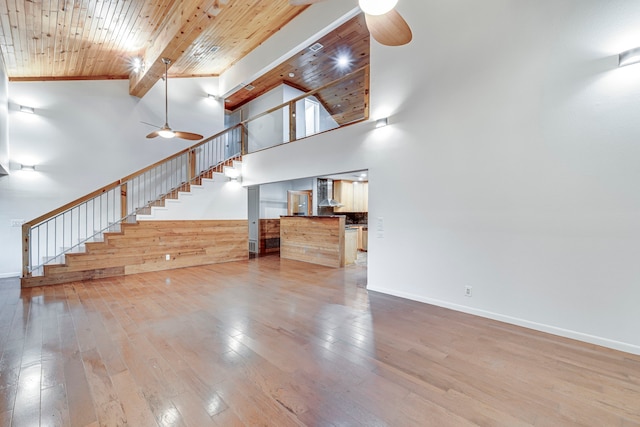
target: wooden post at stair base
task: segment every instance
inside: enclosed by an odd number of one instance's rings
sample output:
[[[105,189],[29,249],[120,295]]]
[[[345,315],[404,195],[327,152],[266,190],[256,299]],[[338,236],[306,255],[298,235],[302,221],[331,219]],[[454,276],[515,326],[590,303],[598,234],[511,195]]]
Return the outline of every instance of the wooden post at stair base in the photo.
[[[296,140],[296,102],[294,101],[289,103],[289,141],[284,141],[287,142],[292,142]]]
[[[188,154],[188,183],[190,183],[196,176],[196,154],[195,149],[191,149]]]
[[[121,218],[123,219],[127,217],[128,216],[127,195],[127,183],[125,182],[120,185],[121,193]]]
[[[23,224],[22,229],[22,266],[23,264],[22,273],[22,278],[30,277],[31,275],[29,271],[30,259],[30,225],[26,224]]]

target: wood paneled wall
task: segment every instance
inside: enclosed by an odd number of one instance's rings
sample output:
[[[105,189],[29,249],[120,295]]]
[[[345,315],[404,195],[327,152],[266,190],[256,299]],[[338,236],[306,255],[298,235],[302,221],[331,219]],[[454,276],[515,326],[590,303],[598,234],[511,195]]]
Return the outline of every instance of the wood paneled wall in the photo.
[[[259,219],[259,254],[275,253],[280,252],[280,219]]]
[[[244,220],[206,220],[202,221],[142,221],[136,224],[124,224],[121,233],[107,233],[103,242],[88,243],[86,253],[66,254],[66,264],[45,266],[45,276],[22,279],[22,287],[28,287],[64,283],[75,281],[132,274],[241,260],[248,258],[248,222]],[[168,253],[170,260],[166,259]]]
[[[292,216],[282,216],[280,222],[280,257],[283,258],[307,262],[332,267],[344,267],[345,263],[344,253],[345,243],[345,216],[302,216],[298,217]]]

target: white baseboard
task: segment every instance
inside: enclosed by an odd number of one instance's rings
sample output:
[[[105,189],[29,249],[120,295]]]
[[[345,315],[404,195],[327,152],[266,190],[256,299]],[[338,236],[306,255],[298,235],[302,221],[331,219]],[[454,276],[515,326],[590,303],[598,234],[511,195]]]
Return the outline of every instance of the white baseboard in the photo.
[[[513,317],[475,308],[452,303],[435,299],[427,298],[410,293],[400,292],[392,289],[384,288],[367,287],[368,291],[369,290],[429,304],[483,317],[527,328],[589,343],[633,354],[640,355],[640,346],[574,331]]]
[[[19,278],[21,274],[18,272],[14,272],[16,273],[0,273],[0,279],[5,278]]]

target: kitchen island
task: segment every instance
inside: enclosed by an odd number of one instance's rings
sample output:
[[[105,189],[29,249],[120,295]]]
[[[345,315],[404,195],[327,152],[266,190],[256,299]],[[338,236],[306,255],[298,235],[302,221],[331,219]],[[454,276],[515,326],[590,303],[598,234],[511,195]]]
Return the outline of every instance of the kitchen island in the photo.
[[[353,236],[353,231],[345,232],[345,216],[339,215],[332,215],[328,216],[280,216],[280,257],[332,267],[344,267],[347,259],[351,261],[354,257],[350,254],[345,254],[345,233],[349,237]]]

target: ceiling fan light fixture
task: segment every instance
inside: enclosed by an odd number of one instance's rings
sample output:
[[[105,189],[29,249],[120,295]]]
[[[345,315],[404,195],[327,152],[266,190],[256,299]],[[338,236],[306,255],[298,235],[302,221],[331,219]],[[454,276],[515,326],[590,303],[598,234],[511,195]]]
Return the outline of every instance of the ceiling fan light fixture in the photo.
[[[398,0],[359,0],[359,5],[363,12],[370,15],[383,15],[387,13],[393,9],[397,5]]]
[[[170,129],[162,129],[158,131],[158,135],[161,137],[169,139],[175,137],[175,132],[174,132]]]

